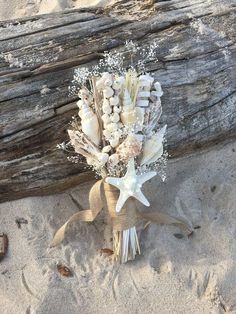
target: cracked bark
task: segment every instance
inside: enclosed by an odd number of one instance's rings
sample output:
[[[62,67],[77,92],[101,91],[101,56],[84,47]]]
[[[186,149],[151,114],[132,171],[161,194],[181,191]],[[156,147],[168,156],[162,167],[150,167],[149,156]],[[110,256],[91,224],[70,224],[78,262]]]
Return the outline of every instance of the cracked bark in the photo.
[[[59,192],[84,180],[91,179],[94,175],[84,170],[84,165],[71,164],[64,153],[56,149],[56,145],[67,138],[66,130],[72,115],[76,113],[76,105],[77,97],[69,95],[68,88],[72,81],[74,69],[79,66],[91,66],[97,63],[104,50],[121,50],[125,41],[130,39],[138,41],[143,46],[157,39],[159,44],[157,50],[159,62],[149,62],[146,67],[162,84],[164,92],[162,122],[169,125],[167,137],[169,153],[173,156],[180,156],[219,142],[235,138],[236,130],[236,114],[235,110],[236,84],[235,8],[232,0],[225,2],[217,0],[212,3],[200,1],[187,1],[181,0],[137,2],[120,0],[112,8],[100,9],[77,10],[22,19],[15,21],[0,22],[0,202],[25,196]],[[41,92],[45,85],[48,89],[45,95]]]

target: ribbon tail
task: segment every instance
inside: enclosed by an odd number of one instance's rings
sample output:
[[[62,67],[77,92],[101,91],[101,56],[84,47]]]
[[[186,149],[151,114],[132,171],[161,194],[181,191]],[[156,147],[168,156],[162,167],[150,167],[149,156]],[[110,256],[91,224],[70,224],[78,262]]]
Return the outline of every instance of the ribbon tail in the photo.
[[[173,216],[159,212],[143,212],[139,214],[141,215],[141,217],[152,222],[160,224],[172,224],[178,226],[182,231],[188,235],[189,235],[193,232],[193,228],[192,227],[187,220],[173,217]]]
[[[101,186],[103,182],[103,180],[99,180],[94,184],[89,193],[89,199],[90,209],[86,210],[79,211],[79,212],[72,215],[66,222],[62,227],[57,230],[52,241],[49,247],[53,247],[58,245],[63,241],[65,237],[65,233],[68,226],[70,224],[73,222],[81,221],[90,222],[94,220],[103,207],[103,203],[101,197]]]

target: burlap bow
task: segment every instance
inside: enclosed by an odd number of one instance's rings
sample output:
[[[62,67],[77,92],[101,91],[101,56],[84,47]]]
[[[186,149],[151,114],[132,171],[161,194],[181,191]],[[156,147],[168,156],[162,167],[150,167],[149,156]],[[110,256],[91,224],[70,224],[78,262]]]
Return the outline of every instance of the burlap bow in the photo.
[[[89,193],[89,199],[90,209],[80,211],[71,216],[61,228],[57,230],[57,231],[50,246],[52,247],[57,245],[61,243],[64,239],[66,230],[69,224],[73,222],[80,221],[90,222],[94,220],[103,207],[104,207],[108,210],[113,229],[115,231],[123,231],[135,226],[140,219],[146,219],[146,220],[160,224],[171,224],[179,226],[183,231],[185,233],[189,235],[193,232],[192,226],[188,222],[157,211],[151,211],[139,212],[136,207],[134,198],[130,198],[126,201],[125,205],[118,214],[115,209],[116,205],[119,195],[119,190],[113,186],[109,184],[104,182],[104,180],[98,180],[92,187]],[[102,195],[105,195],[105,205],[102,199]]]

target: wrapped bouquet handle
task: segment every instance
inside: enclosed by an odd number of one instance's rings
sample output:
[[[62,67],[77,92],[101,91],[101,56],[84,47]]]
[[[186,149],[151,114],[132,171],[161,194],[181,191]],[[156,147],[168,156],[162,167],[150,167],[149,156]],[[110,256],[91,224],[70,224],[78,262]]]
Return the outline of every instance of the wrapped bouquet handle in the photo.
[[[64,239],[66,230],[71,223],[79,221],[90,222],[94,221],[94,220],[103,207],[107,209],[108,214],[108,218],[111,222],[113,230],[113,248],[115,259],[123,263],[134,259],[137,253],[140,254],[140,249],[139,242],[136,230],[136,225],[140,219],[145,219],[153,223],[164,224],[171,224],[179,226],[186,234],[192,233],[192,226],[186,221],[182,219],[174,217],[164,213],[156,211],[148,211],[140,212],[137,208],[135,199],[131,197],[127,200],[122,208],[119,212],[116,211],[116,207],[119,196],[119,190],[113,186],[107,183],[102,180],[98,180],[92,187],[89,193],[89,201],[90,209],[80,211],[71,216],[62,227],[57,230],[50,246],[53,247],[59,245]]]

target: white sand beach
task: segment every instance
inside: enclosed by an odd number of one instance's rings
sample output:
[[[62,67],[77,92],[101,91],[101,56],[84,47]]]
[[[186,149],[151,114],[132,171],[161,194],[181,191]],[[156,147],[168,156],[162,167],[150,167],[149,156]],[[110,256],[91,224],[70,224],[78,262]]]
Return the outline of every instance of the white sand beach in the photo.
[[[29,16],[40,14],[44,14],[53,12],[57,12],[61,11],[65,9],[72,9],[85,7],[96,6],[102,6],[108,4],[110,4],[114,1],[110,0],[19,0],[21,1],[15,0],[11,0],[7,1],[3,0],[0,0],[0,20],[6,20]]]
[[[236,313],[236,237],[236,167],[235,163],[236,153],[236,142],[221,146],[217,146],[210,151],[177,160],[169,161],[167,169],[167,180],[163,184],[159,178],[152,179],[145,187],[145,194],[149,197],[152,207],[189,220],[195,227],[199,226],[192,237],[179,239],[172,234],[180,232],[173,226],[161,226],[152,224],[146,230],[140,230],[142,255],[135,260],[124,265],[114,264],[109,257],[100,254],[100,249],[110,246],[108,237],[109,231],[104,222],[104,215],[100,215],[94,223],[81,223],[71,226],[63,244],[55,248],[49,248],[49,244],[55,231],[67,218],[78,210],[71,199],[70,194],[83,206],[87,206],[87,195],[90,184],[86,183],[61,194],[44,197],[32,197],[6,203],[0,204],[0,230],[8,234],[9,240],[9,252],[0,264],[0,292],[1,314],[16,314],[33,313],[42,314],[111,313],[159,313],[163,314],[184,313],[206,314],[213,313]],[[69,267],[74,274],[71,278],[63,277],[57,270],[57,263],[61,263]],[[15,221],[17,217],[24,217],[28,222],[19,229]]]

